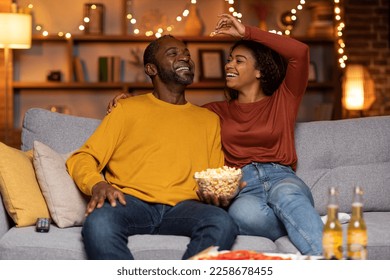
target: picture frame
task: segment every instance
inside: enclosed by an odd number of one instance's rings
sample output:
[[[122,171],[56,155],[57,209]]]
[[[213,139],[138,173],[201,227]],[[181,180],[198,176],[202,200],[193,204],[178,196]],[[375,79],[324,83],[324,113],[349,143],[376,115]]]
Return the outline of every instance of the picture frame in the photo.
[[[199,60],[200,72],[199,81],[224,81],[224,51],[221,49],[199,49],[198,52],[199,56]]]
[[[315,63],[314,62],[310,62],[309,67],[309,72],[308,81],[311,82],[316,82],[318,80],[317,73],[317,68]]]

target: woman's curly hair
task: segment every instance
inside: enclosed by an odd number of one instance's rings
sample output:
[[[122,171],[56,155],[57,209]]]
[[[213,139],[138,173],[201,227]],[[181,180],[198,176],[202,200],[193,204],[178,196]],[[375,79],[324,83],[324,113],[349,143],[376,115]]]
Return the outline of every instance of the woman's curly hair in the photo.
[[[270,96],[275,92],[282,82],[285,76],[286,72],[286,68],[287,64],[285,60],[281,55],[269,48],[260,43],[254,41],[248,40],[240,40],[235,43],[231,48],[230,53],[239,46],[242,46],[248,49],[252,53],[255,60],[255,68],[260,71],[261,75],[260,80],[260,85],[265,95]],[[238,91],[233,89],[227,88],[227,96],[228,100],[233,100],[238,98]]]

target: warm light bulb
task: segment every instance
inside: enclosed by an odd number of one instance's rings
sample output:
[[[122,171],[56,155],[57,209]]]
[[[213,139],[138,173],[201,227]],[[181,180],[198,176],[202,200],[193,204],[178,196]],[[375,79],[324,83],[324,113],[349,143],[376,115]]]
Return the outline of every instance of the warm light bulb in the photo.
[[[364,110],[369,108],[376,99],[375,94],[374,84],[367,70],[361,65],[349,65],[346,70],[343,82],[343,104],[347,110]]]

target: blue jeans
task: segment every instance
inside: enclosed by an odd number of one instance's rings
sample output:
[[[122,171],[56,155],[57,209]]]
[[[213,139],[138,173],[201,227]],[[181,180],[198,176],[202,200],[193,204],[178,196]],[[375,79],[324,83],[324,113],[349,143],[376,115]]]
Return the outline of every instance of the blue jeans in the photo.
[[[107,201],[102,208],[96,209],[86,218],[82,232],[85,248],[89,259],[135,259],[127,246],[128,240],[128,236],[140,234],[182,235],[190,237],[191,240],[182,259],[187,259],[201,251],[211,246],[218,246],[222,250],[229,250],[233,244],[238,233],[238,228],[226,211],[220,208],[193,200],[184,201],[178,204],[174,207],[162,204],[153,204],[142,201],[130,195],[124,195],[127,203],[125,207],[118,202],[116,207],[112,207]]]
[[[240,234],[245,235],[253,235],[266,237],[274,241],[280,237],[288,234],[289,238],[302,254],[313,255],[322,255],[322,237],[323,223],[319,215],[315,209],[312,195],[308,187],[295,173],[290,167],[272,163],[252,163],[242,167],[243,177],[243,181],[246,181],[247,185],[238,195],[229,207],[228,212],[239,227]]]

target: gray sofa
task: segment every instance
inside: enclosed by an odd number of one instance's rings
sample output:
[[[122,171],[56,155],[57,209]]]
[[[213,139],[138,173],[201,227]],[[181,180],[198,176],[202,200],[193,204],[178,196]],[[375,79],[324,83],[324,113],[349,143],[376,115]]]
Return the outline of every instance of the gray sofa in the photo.
[[[329,186],[338,186],[340,194],[340,212],[349,213],[352,196],[352,190],[355,185],[361,185],[365,192],[364,216],[368,229],[368,259],[390,259],[390,116],[356,119],[300,123],[296,126],[296,144],[299,161],[297,173],[310,187],[313,193],[318,212],[322,215],[326,214],[328,190]],[[15,228],[2,204],[0,204],[0,259],[85,259],[86,255],[83,246],[80,227],[57,228],[53,223],[49,233],[36,233],[33,226]],[[59,153],[67,153],[76,149],[84,142],[99,124],[99,120],[59,114],[40,109],[30,109],[25,115],[22,134],[22,150],[32,150],[34,139],[44,143]],[[184,252],[189,239],[182,236],[166,236],[138,235],[130,237],[128,245],[131,249],[136,259],[180,259]],[[238,236],[233,249],[248,249],[266,252],[296,253],[297,249],[291,243],[287,237],[280,238],[274,242],[266,238],[251,236]],[[344,232],[348,224],[344,224]]]

